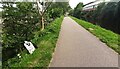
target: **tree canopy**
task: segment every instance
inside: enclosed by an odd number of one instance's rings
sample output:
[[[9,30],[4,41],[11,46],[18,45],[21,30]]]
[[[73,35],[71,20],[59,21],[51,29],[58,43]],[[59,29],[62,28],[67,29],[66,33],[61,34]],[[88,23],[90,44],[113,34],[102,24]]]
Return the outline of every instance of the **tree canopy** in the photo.
[[[73,13],[73,17],[74,16],[78,18],[81,18],[81,12],[83,8],[83,3],[79,3],[75,8]]]

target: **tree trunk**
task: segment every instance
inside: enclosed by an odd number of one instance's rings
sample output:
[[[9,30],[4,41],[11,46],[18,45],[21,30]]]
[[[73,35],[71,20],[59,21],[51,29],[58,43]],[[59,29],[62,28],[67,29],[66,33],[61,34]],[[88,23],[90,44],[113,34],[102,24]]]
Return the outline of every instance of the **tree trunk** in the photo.
[[[41,20],[41,31],[45,30],[44,29],[44,19],[42,15]]]

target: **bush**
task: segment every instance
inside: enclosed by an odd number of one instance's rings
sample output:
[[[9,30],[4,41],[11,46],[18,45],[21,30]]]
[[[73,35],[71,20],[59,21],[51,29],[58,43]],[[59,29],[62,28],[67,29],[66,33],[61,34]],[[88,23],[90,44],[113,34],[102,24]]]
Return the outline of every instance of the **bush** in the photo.
[[[12,67],[20,67],[24,68],[25,66],[25,69],[29,69],[29,67],[40,67],[38,68],[42,67],[44,68],[48,67],[49,64],[52,57],[52,53],[54,52],[54,49],[56,45],[57,40],[59,35],[59,30],[60,32],[61,24],[63,19],[63,15],[62,17],[55,19],[55,21],[54,21],[47,26],[42,32],[40,31],[36,32],[34,38],[31,40],[33,44],[34,42],[36,46],[37,45],[38,48],[32,53],[34,54],[27,54],[25,49],[22,53],[19,54],[21,54],[21,58],[19,60],[17,56],[13,58],[12,58],[7,61],[3,63],[3,68],[6,69]],[[50,31],[53,30],[54,30],[54,32]]]
[[[3,42],[2,43],[3,59],[2,59],[3,61],[14,56],[18,53],[22,51],[24,48],[23,44],[25,40],[30,40],[32,39],[34,34],[33,33],[35,30],[36,32],[37,26],[34,24],[38,23],[39,17],[38,18],[38,13],[34,7],[33,9],[33,5],[35,4],[25,2],[19,3],[13,3],[5,2],[7,3],[3,3],[3,13],[2,18],[4,19],[3,24],[3,31],[2,38]],[[13,4],[16,4],[16,7],[13,6]]]
[[[111,2],[107,3],[103,2],[104,3],[100,3],[96,9],[97,10],[87,11],[88,12],[84,11],[81,13],[83,13],[82,18],[83,16],[82,20],[83,19],[90,22],[94,24],[96,24],[102,27],[112,31],[116,33],[120,34],[119,27],[120,29],[120,18],[119,14],[120,16],[120,11],[119,6],[120,8],[120,2],[116,3],[118,2]]]

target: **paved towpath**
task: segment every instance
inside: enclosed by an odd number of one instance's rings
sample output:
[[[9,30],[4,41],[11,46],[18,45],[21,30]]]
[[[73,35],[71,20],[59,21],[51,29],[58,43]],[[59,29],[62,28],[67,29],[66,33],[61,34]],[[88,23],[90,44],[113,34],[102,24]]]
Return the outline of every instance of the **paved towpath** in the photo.
[[[106,45],[103,43],[93,35],[86,30],[75,22],[75,21],[68,17],[65,17],[62,23],[61,29],[58,41],[57,40],[57,45],[55,53],[54,52],[53,58],[49,66],[52,67],[118,67],[118,55],[111,49]]]

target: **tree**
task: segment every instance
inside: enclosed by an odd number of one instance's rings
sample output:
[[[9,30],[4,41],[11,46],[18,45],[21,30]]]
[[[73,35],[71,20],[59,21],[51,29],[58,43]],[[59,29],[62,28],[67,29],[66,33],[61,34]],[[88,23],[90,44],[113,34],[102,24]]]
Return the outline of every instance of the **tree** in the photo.
[[[75,8],[73,14],[74,17],[81,18],[81,12],[83,7],[83,3],[79,3]]]
[[[114,13],[116,27],[115,28],[115,33],[116,31],[119,35],[120,34],[120,1],[117,3],[117,7],[115,9],[115,15]],[[120,36],[118,37],[119,39]],[[120,42],[120,39],[119,40]]]
[[[37,0],[37,6],[39,13],[41,26],[41,31],[44,30],[45,26],[44,19],[45,21],[44,16],[44,15],[49,7],[52,3],[53,0],[50,2],[43,1],[39,2],[39,0]]]
[[[63,9],[61,8],[62,9],[58,8],[53,8],[50,12],[49,10],[50,16],[51,18],[55,19],[56,17],[60,17],[63,13]]]
[[[103,3],[98,4],[97,9],[96,7],[95,12],[94,10],[92,14],[95,24],[100,25],[100,18],[101,12],[104,6],[105,6],[105,2],[101,2]]]
[[[66,2],[54,2],[54,4],[53,2],[49,8],[48,7],[47,13],[51,19],[52,18],[55,19],[56,17],[60,17],[61,15],[65,15],[66,13],[66,11],[67,13],[70,8],[68,3]]]
[[[117,5],[117,3],[115,2],[111,2],[107,4],[102,8],[104,9],[101,9],[100,18],[100,22],[99,20],[100,24],[99,22],[100,26],[101,26],[107,29],[111,30],[115,32],[115,30],[116,26],[114,12],[115,14],[115,9]]]
[[[73,11],[75,10],[71,9],[69,11],[69,15],[73,16]]]
[[[102,27],[117,33],[119,33],[120,31],[118,30],[120,27],[119,22],[120,24],[120,18],[119,20],[120,16],[119,13],[120,15],[120,8],[119,10],[120,6],[120,2],[116,3],[118,2],[107,2],[109,3],[103,2],[104,3],[100,3],[95,10],[91,11],[87,11],[87,12],[85,11],[81,12],[85,14],[82,14],[82,16],[84,18],[81,18],[87,21],[94,23]]]
[[[2,44],[3,50],[2,48],[3,52],[3,60],[5,60],[9,58],[14,56],[16,54],[22,51],[24,48],[23,44],[25,40],[26,40],[30,41],[33,37],[34,33],[33,35],[34,30],[35,32],[37,28],[36,24],[38,23],[39,19],[38,13],[34,7],[33,5],[35,4],[31,3],[24,2],[20,3],[14,3],[10,2],[12,3],[6,2],[8,3],[3,3],[3,13],[2,18],[4,19],[3,24],[3,33],[2,37],[3,41]],[[13,7],[13,4],[17,5],[15,6],[17,7]]]
[[[48,15],[48,16],[51,21],[56,18],[62,16],[60,15],[65,15],[66,13],[66,11],[67,13],[70,8],[69,4],[66,2],[53,2],[49,8],[47,10],[46,15]]]

